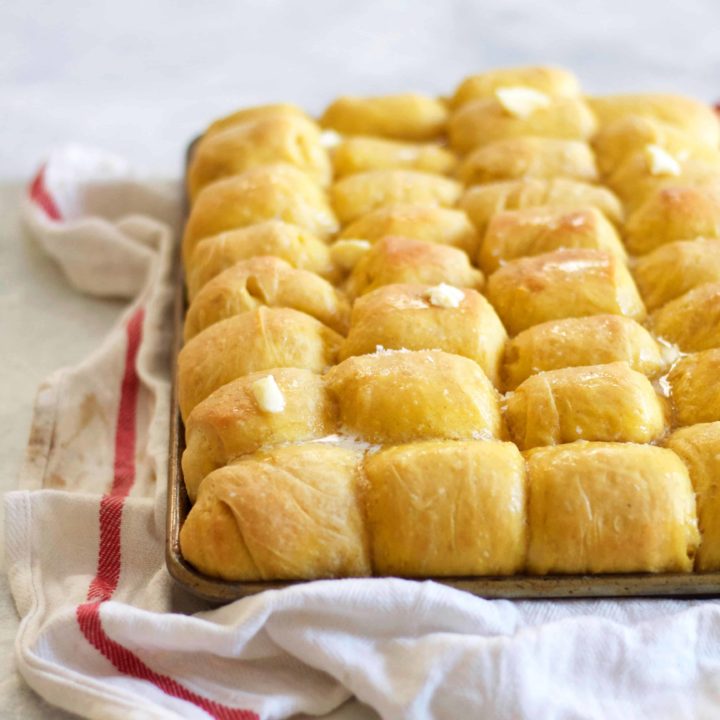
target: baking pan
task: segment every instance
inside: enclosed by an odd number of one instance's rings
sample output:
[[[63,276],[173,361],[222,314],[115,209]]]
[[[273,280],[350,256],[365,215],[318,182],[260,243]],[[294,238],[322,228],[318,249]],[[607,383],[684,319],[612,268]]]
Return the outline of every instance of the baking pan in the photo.
[[[720,596],[720,572],[713,573],[633,574],[575,576],[568,575],[548,576],[460,577],[424,578],[486,598],[518,598],[537,599],[558,598],[654,596],[672,597],[693,596]],[[177,401],[176,357],[182,345],[184,315],[186,307],[183,272],[178,242],[175,255],[176,277],[173,323],[174,331],[168,477],[167,482],[166,563],[171,576],[188,592],[213,603],[224,603],[272,589],[280,589],[301,583],[284,581],[232,582],[220,580],[202,574],[185,561],[181,553],[179,540],[180,530],[190,508],[182,474],[181,459],[185,446],[183,425]],[[190,159],[196,140],[188,148],[186,159]],[[185,197],[185,218],[189,202]]]

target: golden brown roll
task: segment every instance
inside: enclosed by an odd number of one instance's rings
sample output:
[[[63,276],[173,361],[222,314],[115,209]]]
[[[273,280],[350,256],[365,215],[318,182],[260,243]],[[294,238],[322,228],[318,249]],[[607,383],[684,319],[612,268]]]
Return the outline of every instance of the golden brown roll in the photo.
[[[456,248],[402,237],[389,236],[377,241],[368,252],[362,256],[351,273],[347,283],[347,292],[353,298],[385,285],[401,283],[409,283],[433,285],[443,283],[463,288],[481,289],[484,283],[484,278],[481,272],[471,266],[466,254]]]
[[[258,166],[276,163],[287,163],[305,172],[323,186],[330,183],[332,170],[327,150],[322,146],[319,129],[315,123],[298,116],[287,115],[261,119],[233,126],[223,131],[213,133],[200,141],[194,150],[188,170],[188,191],[192,201],[203,187],[221,178],[239,174]]]
[[[629,218],[625,228],[625,240],[628,250],[634,254],[645,254],[664,244],[679,240],[701,237],[710,238],[720,238],[720,187],[686,187],[676,186],[662,189],[651,195]]]
[[[412,143],[368,137],[357,136],[344,139],[332,152],[332,160],[336,179],[362,172],[381,169],[401,169],[418,170],[433,173],[446,174],[452,171],[458,161],[453,153],[437,144],[427,143]]]
[[[242,377],[222,386],[195,407],[187,419],[185,427],[186,448],[182,458],[183,474],[189,497],[194,501],[199,485],[207,474],[241,456],[271,445],[321,438],[335,433],[337,429],[337,410],[324,385],[322,377],[308,370],[295,368],[276,368]],[[279,403],[267,402],[283,398]],[[277,392],[273,394],[275,384]]]
[[[353,307],[350,331],[340,350],[339,359],[375,352],[378,346],[395,350],[405,349],[412,350],[438,349],[467,357],[477,362],[493,383],[497,384],[499,366],[507,336],[503,326],[489,302],[476,291],[445,286],[394,284],[381,287],[357,299]]]
[[[232,581],[313,579],[335,577],[366,576],[370,574],[368,551],[359,498],[361,452],[319,444],[306,444],[281,448],[258,454],[212,473],[202,484],[196,505],[192,508],[181,530],[180,543],[184,557],[202,573]]]
[[[526,554],[525,468],[523,459],[514,444],[488,441],[430,441],[392,447],[368,456],[365,465],[367,478],[366,511],[374,572],[379,574],[412,577],[463,575],[510,575],[522,569]]]
[[[540,372],[587,365],[625,361],[635,370],[651,377],[659,375],[664,368],[665,364],[658,345],[648,331],[632,319],[617,315],[595,315],[586,317],[555,320],[533,326],[522,332],[506,345],[502,369],[503,388],[513,390],[527,378]]]
[[[677,426],[685,426],[720,420],[720,348],[714,348],[683,357],[674,365],[667,377],[674,409],[674,421]]]
[[[486,293],[511,336],[533,326],[547,321],[570,317],[581,317],[598,314],[619,314],[638,320],[645,319],[645,309],[632,279],[624,263],[605,251],[586,249],[563,249],[541,255],[511,261],[497,271],[489,278]]]
[[[562,248],[589,248],[607,251],[623,262],[627,259],[625,249],[614,227],[601,211],[593,207],[575,209],[547,206],[500,212],[489,221],[478,258],[479,265],[486,274],[491,274],[506,262],[517,258],[537,255]]]
[[[677,186],[696,187],[712,187],[720,184],[720,153],[713,151],[713,159],[706,157],[698,159],[693,156],[679,156],[660,155],[663,159],[658,161],[651,159],[655,156],[647,150],[632,155],[615,171],[607,179],[607,184],[623,202],[629,212],[633,212],[660,190]]]
[[[444,133],[447,120],[448,111],[443,103],[433,98],[417,94],[409,93],[404,94],[370,97],[342,97],[337,99],[325,110],[320,121],[323,127],[351,135],[373,135],[392,139],[418,141],[435,139]]]
[[[448,132],[451,145],[457,152],[466,153],[475,148],[495,141],[525,136],[531,136],[572,140],[588,140],[597,128],[594,116],[583,99],[571,97],[547,97],[547,103],[526,115],[515,114],[504,107],[497,94],[493,97],[469,101],[453,114],[448,125]]]
[[[649,442],[659,437],[665,429],[664,408],[650,381],[644,375],[633,370],[624,361],[611,364],[571,367],[543,372],[532,376],[519,385],[507,401],[505,418],[511,437],[522,451],[545,445],[554,445],[582,440],[633,442]]]
[[[678,241],[664,245],[639,259],[633,271],[636,283],[648,310],[653,310],[703,284],[720,281],[720,240],[708,240],[699,238],[695,240]]]
[[[306,313],[341,334],[345,334],[349,323],[350,305],[347,298],[324,279],[309,271],[294,269],[290,264],[279,258],[271,256],[259,256],[242,261],[219,274],[205,285],[199,292],[188,309],[185,320],[184,337],[187,341],[212,324],[233,316],[262,306],[275,307],[288,307]]]
[[[558,206],[576,209],[588,207],[595,207],[602,211],[613,223],[620,224],[623,220],[623,211],[621,203],[611,191],[602,187],[563,178],[553,179],[526,178],[519,180],[501,181],[475,186],[465,191],[459,202],[459,207],[466,212],[482,238],[485,234],[487,225],[494,214],[507,210],[513,210],[541,206]]]
[[[337,272],[331,259],[329,247],[311,233],[301,228],[278,221],[273,220],[231,231],[201,240],[194,249],[190,260],[185,266],[188,295],[191,301],[205,284],[222,272],[240,261],[259,256],[276,256],[296,268],[313,272],[331,281],[337,279]]]
[[[647,117],[663,122],[678,128],[701,143],[716,148],[720,143],[720,128],[717,117],[711,107],[694,99],[677,95],[654,93],[622,94],[587,98],[587,102],[595,114],[601,128],[629,115]]]
[[[597,181],[597,171],[592,151],[586,142],[549,138],[524,136],[500,140],[484,145],[471,152],[460,165],[457,175],[465,185],[473,185],[497,181],[525,178],[551,179],[560,177],[589,182]]]
[[[703,154],[708,151],[708,146],[704,145],[693,136],[674,126],[648,116],[628,115],[601,127],[592,141],[599,170],[604,175],[609,175],[631,156],[642,150],[648,145],[655,145],[665,150],[674,156],[682,155]]]
[[[398,204],[380,208],[364,215],[343,229],[339,237],[364,239],[373,242],[386,236],[398,236],[456,247],[474,257],[479,243],[479,238],[473,226],[463,211],[434,205],[416,204]]]
[[[279,117],[285,117],[300,118],[308,120],[310,119],[306,113],[296,105],[288,103],[276,103],[244,108],[217,119],[207,129],[204,135],[206,137],[217,132],[222,131],[234,126],[258,120]]]
[[[669,450],[652,446],[620,443],[591,443],[580,442],[556,447],[539,448],[527,454],[529,543],[528,569],[533,574],[564,573],[686,572],[692,571],[693,558],[699,542],[694,496],[686,468],[677,456]]]
[[[351,357],[331,369],[326,375],[328,388],[338,402],[342,427],[370,443],[393,444],[428,439],[470,439],[498,437],[501,427],[497,393],[480,367],[470,359],[434,350],[430,351],[383,351],[370,355]]]
[[[206,187],[197,197],[187,222],[183,242],[183,260],[187,263],[198,241],[225,231],[248,226],[267,220],[279,220],[296,225],[324,239],[337,230],[337,221],[321,188],[308,175],[286,163],[256,167],[236,176],[219,180]]]
[[[701,543],[695,559],[695,569],[699,571],[720,571],[720,482],[720,421],[695,425],[678,430],[665,441],[666,446],[676,453],[687,467],[696,497]]]
[[[720,347],[720,281],[702,285],[690,291],[659,309],[650,317],[650,324],[654,333],[665,340],[678,346],[681,351],[692,352]]]
[[[570,96],[580,95],[580,86],[577,77],[572,73],[562,68],[537,66],[525,67],[502,68],[466,77],[456,89],[450,102],[452,109],[457,109],[468,102],[481,98],[493,97],[496,91],[502,88],[513,87],[530,88],[549,95]]]
[[[258,371],[281,367],[305,368],[319,372],[335,362],[342,339],[340,335],[309,315],[289,308],[274,308],[260,307],[211,325],[193,338],[183,347],[178,356],[178,400],[183,418],[187,418],[193,408],[219,387],[241,376]]]
[[[349,223],[366,214],[381,207],[403,203],[436,205],[450,207],[455,204],[461,193],[461,184],[448,178],[429,173],[410,170],[389,170],[385,169],[355,174],[338,181],[330,187],[330,198],[335,212],[341,223]]]

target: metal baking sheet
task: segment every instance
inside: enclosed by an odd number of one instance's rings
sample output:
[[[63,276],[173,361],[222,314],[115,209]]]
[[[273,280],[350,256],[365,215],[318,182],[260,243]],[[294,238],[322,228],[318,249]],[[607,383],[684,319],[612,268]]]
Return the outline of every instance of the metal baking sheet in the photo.
[[[646,597],[720,596],[720,573],[641,574],[562,576],[461,577],[424,578],[486,598],[512,598],[545,599],[551,598]],[[281,589],[299,583],[283,581],[235,582],[224,581],[204,575],[191,566],[182,556],[179,540],[180,530],[190,508],[181,469],[181,457],[185,446],[184,429],[177,401],[176,357],[182,345],[183,325],[186,306],[184,287],[184,276],[180,259],[179,243],[176,254],[176,280],[173,323],[174,332],[168,478],[167,483],[166,563],[171,576],[188,592],[213,603],[225,603],[272,589]],[[189,159],[196,141],[188,147],[186,159]]]

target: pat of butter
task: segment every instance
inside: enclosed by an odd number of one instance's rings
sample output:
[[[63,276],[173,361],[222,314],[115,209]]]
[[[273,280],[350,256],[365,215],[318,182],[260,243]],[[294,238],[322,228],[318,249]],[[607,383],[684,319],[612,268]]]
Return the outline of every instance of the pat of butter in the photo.
[[[273,375],[269,375],[252,383],[251,388],[259,407],[264,411],[271,413],[279,413],[284,411],[286,403],[284,395],[277,384]]]
[[[342,239],[334,243],[330,248],[331,257],[334,263],[344,270],[352,270],[362,256],[372,247],[369,241],[361,239]]]
[[[464,292],[458,288],[441,282],[440,284],[428,290],[427,297],[431,305],[438,307],[449,308],[458,308],[465,296]]]
[[[523,119],[528,117],[533,114],[536,110],[550,106],[550,98],[544,93],[528,87],[516,86],[518,87],[505,87],[497,89],[495,94],[502,107],[509,113],[514,116]]]
[[[327,149],[331,149],[336,147],[341,143],[343,139],[340,134],[333,130],[323,130],[320,134],[320,143],[323,147]]]
[[[681,173],[681,167],[676,158],[660,146],[653,144],[648,144],[645,149],[649,172],[653,175],[664,175],[679,176]]]

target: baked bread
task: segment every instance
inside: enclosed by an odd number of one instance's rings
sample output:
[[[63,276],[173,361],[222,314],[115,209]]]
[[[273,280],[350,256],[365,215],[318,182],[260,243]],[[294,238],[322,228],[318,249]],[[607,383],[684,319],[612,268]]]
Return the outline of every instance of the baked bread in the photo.
[[[560,178],[589,182],[597,181],[597,171],[593,155],[587,143],[576,141],[550,138],[521,136],[498,141],[483,145],[469,154],[458,168],[457,176],[467,186],[498,181],[529,178],[547,179]]]
[[[536,325],[521,332],[506,345],[502,368],[502,383],[505,390],[513,390],[526,379],[537,373],[565,368],[596,364],[606,364],[624,361],[633,369],[653,378],[658,376],[667,367],[658,344],[649,332],[634,320],[618,315],[593,315],[586,317],[554,320]]]
[[[386,236],[397,236],[455,247],[466,252],[469,256],[474,257],[479,245],[478,234],[465,213],[461,210],[417,203],[392,205],[379,208],[364,215],[346,226],[339,235],[339,239],[361,239],[374,242]]]
[[[504,327],[491,305],[482,295],[471,289],[461,290],[452,286],[442,285],[433,286],[423,285],[392,284],[381,287],[358,298],[353,306],[350,332],[340,348],[339,357],[343,359],[356,355],[374,353],[378,347],[393,350],[414,350],[437,349],[467,357],[477,362],[493,383],[497,384],[500,363],[507,337]]]
[[[509,262],[498,270],[489,278],[486,293],[511,336],[539,323],[569,317],[581,317],[599,314],[618,314],[642,321],[645,316],[645,309],[630,274],[622,261],[605,251],[586,249],[563,249],[533,257],[523,258]]]
[[[684,97],[655,94],[586,98],[573,74],[558,68],[520,67],[471,75],[447,99],[409,94],[336,100],[318,122],[292,104],[274,104],[239,110],[211,124],[195,145],[186,183],[192,203],[182,245],[189,305],[176,385],[186,436],[181,466],[191,507],[179,538],[185,559],[204,574],[236,582],[395,575],[414,578],[562,573],[686,572],[720,570],[720,528],[715,487],[720,446],[720,164],[720,124],[712,108]]]
[[[445,130],[448,113],[447,109],[441,101],[419,94],[408,93],[404,94],[370,97],[341,97],[329,105],[320,119],[322,126],[348,135],[368,135],[400,140],[417,141],[433,140],[441,135]]]
[[[564,573],[691,572],[699,538],[693,490],[685,466],[672,451],[654,446],[623,443],[578,442],[565,445],[536,449],[527,454],[529,547],[527,567],[533,574]]]
[[[599,210],[593,207],[573,209],[542,206],[496,213],[489,222],[477,262],[488,276],[509,261],[523,257],[538,255],[562,248],[587,248],[605,250],[624,262],[628,257],[615,228]]]
[[[612,441],[646,443],[657,439],[665,429],[664,408],[652,385],[646,376],[633,370],[624,361],[610,364],[566,368],[541,372],[530,377],[521,383],[507,401],[505,417],[511,438],[522,450],[583,440]]]
[[[507,210],[513,210],[543,206],[557,206],[572,209],[597,208],[617,226],[622,222],[624,215],[622,206],[618,198],[609,190],[602,187],[564,178],[551,179],[531,178],[500,181],[473,186],[464,192],[458,204],[460,208],[466,212],[481,237],[485,234],[488,223],[495,214]]]
[[[259,256],[276,256],[296,268],[310,271],[330,280],[337,279],[337,270],[332,260],[328,246],[311,233],[296,226],[279,221],[271,220],[244,228],[226,232],[200,241],[195,248],[190,259],[186,264],[186,281],[189,301],[193,299],[206,283],[240,261]]]
[[[254,310],[245,312],[213,324],[188,341],[179,353],[177,367],[178,400],[183,418],[187,418],[192,409],[219,387],[237,378],[257,371],[280,367],[296,367],[321,372],[334,363],[343,337],[306,313],[287,308],[261,306]]]
[[[456,166],[457,160],[454,154],[436,143],[411,143],[370,137],[352,136],[341,141],[332,151],[332,162],[336,179],[362,172],[384,169],[409,169],[441,174],[450,173]]]
[[[508,575],[520,571],[525,564],[526,544],[525,498],[526,494],[525,463],[513,443],[486,441],[446,441],[438,440],[395,446],[368,456],[365,465],[367,479],[366,506],[368,529],[371,540],[372,565],[375,573],[411,577],[462,575]]]
[[[392,351],[382,350],[376,353],[349,358],[329,370],[326,375],[328,388],[338,404],[341,425],[349,434],[373,444],[396,444],[428,439],[452,439],[497,438],[502,430],[498,395],[491,382],[477,364],[470,359],[436,350],[428,351]]]
[[[254,455],[215,471],[204,480],[197,499],[181,530],[180,543],[184,556],[202,572],[231,581],[244,581],[277,579],[292,580],[370,575],[370,566],[360,498],[362,452],[324,444],[308,444],[277,448]]]
[[[695,425],[677,430],[665,440],[665,445],[679,456],[687,467],[696,497],[698,521],[702,540],[695,559],[695,569],[701,571],[720,571],[720,485],[717,480],[720,475],[720,421]]]

